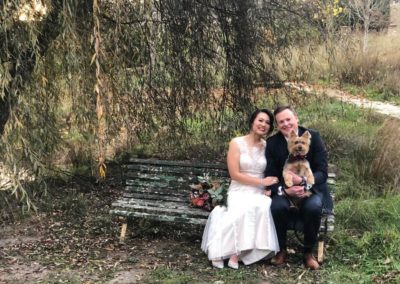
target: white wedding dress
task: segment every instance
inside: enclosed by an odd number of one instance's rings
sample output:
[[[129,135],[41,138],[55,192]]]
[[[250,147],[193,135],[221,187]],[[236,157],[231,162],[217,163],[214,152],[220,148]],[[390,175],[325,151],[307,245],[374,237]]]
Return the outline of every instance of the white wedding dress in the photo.
[[[228,192],[228,207],[218,206],[213,209],[209,216],[204,230],[201,248],[208,256],[209,260],[226,259],[233,255],[238,255],[240,260],[247,265],[258,261],[264,258],[274,256],[279,250],[279,245],[273,220],[270,209],[271,203],[271,198],[263,194],[263,186],[254,186],[242,184],[232,179]],[[266,144],[264,140],[263,148],[249,147],[243,137],[238,137],[233,139],[239,145],[240,153],[240,171],[256,177],[263,178],[266,165],[266,160],[264,152]]]

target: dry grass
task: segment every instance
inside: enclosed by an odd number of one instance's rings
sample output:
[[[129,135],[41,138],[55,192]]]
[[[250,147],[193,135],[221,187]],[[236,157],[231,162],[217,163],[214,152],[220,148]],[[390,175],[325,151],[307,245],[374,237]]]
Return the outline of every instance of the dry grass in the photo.
[[[343,46],[338,46],[338,69],[338,76],[342,81],[359,85],[370,84],[381,92],[387,91],[396,96],[400,96],[400,83],[398,79],[400,76],[400,5],[392,7],[391,23],[397,26],[390,27],[388,31],[379,33],[374,32],[370,32],[368,36],[368,46],[366,54],[362,52],[362,34],[357,32],[351,34],[351,42],[355,43],[352,49],[344,49]]]
[[[397,30],[399,30],[400,28],[400,4],[396,4],[391,6],[391,24],[396,25],[397,25]]]
[[[336,81],[340,84],[347,83],[365,87],[369,86],[383,94],[384,99],[396,97],[393,101],[399,101],[400,97],[400,59],[400,5],[393,5],[391,12],[391,26],[388,31],[379,33],[374,32],[370,32],[368,38],[368,46],[366,54],[362,52],[362,45],[363,35],[359,32],[346,33],[346,31],[340,32],[333,38],[330,44],[311,48],[311,45],[292,50],[290,64],[283,66],[281,70],[284,75],[285,80],[303,81],[314,82],[322,79],[324,80],[328,79],[331,83]]]
[[[379,130],[377,134],[375,143],[376,149],[376,154],[375,158],[372,163],[370,169],[371,176],[377,176],[382,178],[394,185],[394,189],[400,193],[400,148],[398,142],[400,139],[400,121],[395,118],[388,118],[383,124]]]

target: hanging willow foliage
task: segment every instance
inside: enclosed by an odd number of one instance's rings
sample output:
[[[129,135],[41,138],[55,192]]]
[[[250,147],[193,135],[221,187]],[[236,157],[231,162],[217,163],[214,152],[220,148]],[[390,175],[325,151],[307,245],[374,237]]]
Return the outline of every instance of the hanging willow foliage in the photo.
[[[288,49],[316,32],[312,18],[314,6],[293,0],[274,1],[268,0],[105,0],[101,1],[93,0],[5,0],[0,2],[1,29],[0,34],[0,113],[1,153],[4,166],[17,172],[23,167],[30,169],[38,182],[43,174],[55,167],[55,158],[72,139],[79,140],[92,160],[98,159],[99,169],[105,170],[106,146],[114,139],[121,139],[119,135],[124,129],[126,142],[131,145],[152,145],[154,153],[167,157],[189,158],[207,153],[203,158],[221,157],[225,151],[225,144],[235,131],[242,131],[248,113],[255,108],[254,95],[255,87],[262,87],[266,95],[268,89],[281,83],[276,64],[290,59]],[[25,189],[18,181],[15,174],[14,194],[20,198]]]

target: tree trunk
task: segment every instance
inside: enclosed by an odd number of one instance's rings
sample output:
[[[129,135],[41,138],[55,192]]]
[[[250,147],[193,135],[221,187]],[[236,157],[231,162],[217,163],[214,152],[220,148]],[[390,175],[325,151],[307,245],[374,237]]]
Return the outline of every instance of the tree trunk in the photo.
[[[363,50],[362,48],[363,53],[366,53],[368,45],[368,40],[369,26],[369,22],[366,18],[364,22],[364,26],[363,43]]]
[[[6,90],[6,95],[4,99],[1,99],[0,97],[0,136],[3,134],[5,125],[8,120],[9,116],[9,108],[8,97],[8,93]]]

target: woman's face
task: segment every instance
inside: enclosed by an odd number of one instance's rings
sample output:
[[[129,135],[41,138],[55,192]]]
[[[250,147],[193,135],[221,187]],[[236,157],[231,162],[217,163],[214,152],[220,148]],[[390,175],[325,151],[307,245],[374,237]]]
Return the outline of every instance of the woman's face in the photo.
[[[260,112],[256,117],[252,124],[252,129],[251,127],[252,132],[258,135],[262,136],[266,135],[269,131],[271,122],[268,115],[266,113],[262,112]]]

